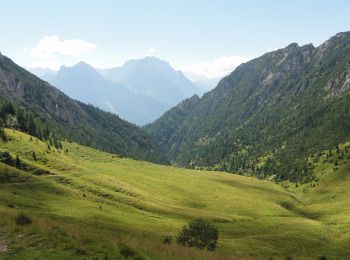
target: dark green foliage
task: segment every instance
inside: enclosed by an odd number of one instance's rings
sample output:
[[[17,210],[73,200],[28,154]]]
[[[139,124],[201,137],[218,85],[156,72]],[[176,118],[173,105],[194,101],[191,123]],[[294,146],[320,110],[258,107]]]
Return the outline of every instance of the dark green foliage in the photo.
[[[350,32],[338,34],[316,49],[312,45],[300,46],[292,44],[283,49],[269,53],[239,66],[231,74],[220,81],[217,87],[200,98],[195,96],[183,102],[166,113],[152,124],[145,126],[144,129],[162,143],[168,152],[169,160],[187,167],[199,167],[253,175],[263,178],[271,177],[277,181],[288,179],[295,182],[308,182],[314,178],[312,167],[307,161],[308,156],[317,153],[321,150],[332,149],[338,144],[350,140],[350,87],[346,80],[350,75]]]
[[[282,207],[288,210],[290,210],[294,209],[295,205],[292,203],[288,201],[283,201],[279,203]]]
[[[172,240],[172,236],[168,235],[166,235],[163,240],[163,244],[171,244],[173,239]]]
[[[219,235],[218,229],[209,222],[201,219],[191,221],[188,225],[184,226],[182,230],[177,237],[176,241],[180,245],[192,247],[196,247],[202,249],[215,250]]]
[[[128,246],[124,244],[121,244],[119,247],[119,249],[120,255],[124,257],[124,258],[128,258],[137,260],[141,260],[144,259],[143,257],[139,256],[137,252]]]
[[[5,164],[14,166],[16,164],[13,161],[13,160],[9,152],[7,151],[0,151],[0,162],[4,163]]]
[[[8,101],[3,101],[5,102],[0,103],[0,117],[2,122],[1,127],[7,127],[14,128],[21,131],[25,132],[42,140],[46,140],[51,139],[55,142],[57,148],[61,147],[59,139],[54,133],[49,131],[48,127],[44,120],[39,117],[35,117],[30,111],[26,111],[22,108],[15,105]]]
[[[37,159],[36,153],[33,151],[32,153],[32,157],[35,162]]]
[[[24,226],[27,225],[31,225],[32,223],[32,222],[31,218],[27,215],[23,213],[18,214],[15,218],[15,221],[16,225]]]
[[[18,155],[19,154],[16,155],[15,166],[16,168],[21,169],[22,168],[22,164],[20,159]]]
[[[0,55],[0,71],[3,75],[0,79],[0,101],[4,104],[0,112],[2,123],[7,127],[15,128],[47,141],[57,148],[61,149],[60,138],[64,138],[88,146],[124,156],[161,163],[167,163],[165,155],[157,142],[138,127],[134,125],[124,121],[114,114],[103,111],[93,106],[85,104],[70,98],[61,92],[17,65],[5,56]]]
[[[75,250],[75,254],[78,255],[82,255],[80,256],[85,255],[88,253],[84,250],[79,248],[78,248]]]

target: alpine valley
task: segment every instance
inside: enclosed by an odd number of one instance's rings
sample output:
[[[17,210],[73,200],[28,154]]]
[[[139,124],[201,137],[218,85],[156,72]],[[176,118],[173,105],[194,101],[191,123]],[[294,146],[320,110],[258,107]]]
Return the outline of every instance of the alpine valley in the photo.
[[[229,75],[220,80],[216,87],[200,97],[203,91],[185,77],[181,71],[175,71],[167,62],[151,57],[127,62],[121,67],[98,71],[83,61],[72,67],[63,67],[54,75],[41,79],[13,62],[10,58],[0,55],[0,259],[329,259],[349,259],[350,252],[350,32],[343,32],[335,35],[317,47],[293,43],[284,48],[270,52],[240,65]]]

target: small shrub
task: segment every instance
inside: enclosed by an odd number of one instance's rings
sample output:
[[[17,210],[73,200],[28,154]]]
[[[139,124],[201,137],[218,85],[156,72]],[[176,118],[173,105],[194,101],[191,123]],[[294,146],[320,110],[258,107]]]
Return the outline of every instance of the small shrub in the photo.
[[[85,250],[81,249],[79,249],[79,248],[75,250],[75,254],[78,255],[86,255],[87,253]]]
[[[19,169],[21,169],[21,161],[18,155],[18,153],[16,156],[15,167]]]
[[[188,225],[184,226],[182,230],[177,237],[177,244],[192,247],[196,247],[202,249],[215,250],[219,235],[218,229],[213,225],[207,221],[200,219],[191,221]]]
[[[32,222],[31,218],[23,213],[18,214],[15,218],[15,223],[18,225],[23,226],[32,224]]]
[[[35,151],[32,152],[32,157],[34,161],[37,161],[37,157]]]
[[[168,235],[166,236],[165,236],[163,240],[163,244],[171,244],[172,242],[172,236]]]
[[[294,203],[287,201],[283,201],[278,203],[284,208],[288,210],[292,210],[295,206]]]
[[[120,253],[122,256],[127,258],[128,257],[134,257],[136,256],[136,252],[134,250],[127,246],[123,244],[121,244],[120,247]]]

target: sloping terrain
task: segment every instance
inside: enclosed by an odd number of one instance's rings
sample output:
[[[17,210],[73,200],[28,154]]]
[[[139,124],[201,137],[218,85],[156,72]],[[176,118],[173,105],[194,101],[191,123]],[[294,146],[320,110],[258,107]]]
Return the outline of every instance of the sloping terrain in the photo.
[[[308,156],[321,150],[328,149],[350,138],[349,90],[350,86],[350,31],[338,34],[316,48],[311,45],[299,46],[295,43],[284,48],[264,55],[239,66],[231,74],[220,81],[217,87],[200,98],[195,96],[183,102],[166,113],[152,124],[145,126],[144,129],[162,143],[168,153],[169,160],[184,166],[209,168],[254,175],[262,178],[271,177],[277,180],[289,179],[295,182],[303,182],[313,179],[312,171],[307,162]]]
[[[344,257],[350,254],[350,238],[349,233],[350,223],[348,198],[350,179],[348,172],[350,151],[347,144],[342,145],[327,158],[328,150],[311,158],[318,181],[296,187],[288,182],[276,183],[227,173],[180,169],[127,159],[68,142],[62,142],[62,149],[48,148],[48,144],[15,130],[5,129],[7,142],[0,142],[2,152],[9,151],[12,158],[19,156],[22,171],[1,163],[0,168],[0,221],[1,243],[7,246],[7,250],[0,253],[0,258],[13,259],[48,258],[53,259],[122,258],[129,253],[131,258],[160,259],[195,259],[260,258],[309,257],[313,259],[322,255]],[[213,253],[171,245],[162,245],[164,235],[170,235],[174,238],[184,224],[195,218],[206,218],[218,226],[220,234],[217,250]],[[30,226],[16,226],[14,220],[21,211],[34,220]]]
[[[162,163],[166,162],[161,149],[155,140],[136,126],[132,124],[122,120],[117,116],[113,114],[105,112],[93,106],[89,105],[73,100],[57,89],[53,87],[17,65],[7,57],[0,55],[0,102],[9,101],[26,111],[31,111],[36,118],[40,118],[50,130],[60,137],[75,141],[82,144],[106,151],[116,153],[125,156]]]

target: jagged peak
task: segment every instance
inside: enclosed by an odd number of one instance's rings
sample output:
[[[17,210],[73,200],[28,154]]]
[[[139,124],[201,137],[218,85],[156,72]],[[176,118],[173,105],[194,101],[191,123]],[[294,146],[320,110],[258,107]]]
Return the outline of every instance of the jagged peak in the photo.
[[[340,32],[335,35],[335,37],[350,37],[350,31],[346,31],[344,32]]]
[[[289,44],[286,48],[285,46],[285,49],[298,48],[299,48],[299,47],[298,43],[293,43]]]
[[[74,69],[84,70],[92,72],[96,70],[89,64],[83,61],[81,61],[72,66],[68,66],[62,65],[59,70],[59,71],[63,71],[67,70]]]
[[[331,37],[326,41],[319,46],[319,47],[330,46],[337,43],[342,41],[343,40],[350,40],[350,31],[346,31],[348,32],[342,32],[338,33],[335,35]]]
[[[300,47],[303,49],[315,49],[315,46],[311,43],[307,44],[304,45]]]

